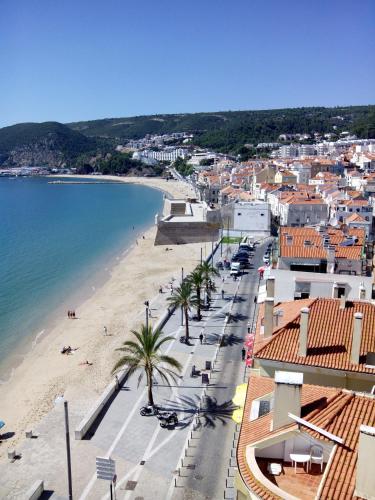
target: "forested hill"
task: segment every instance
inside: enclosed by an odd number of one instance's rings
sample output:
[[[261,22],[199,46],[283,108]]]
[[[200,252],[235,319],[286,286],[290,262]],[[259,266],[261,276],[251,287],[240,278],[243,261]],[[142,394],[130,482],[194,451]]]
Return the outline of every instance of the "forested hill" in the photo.
[[[57,166],[74,163],[74,160],[80,155],[89,153],[93,153],[100,148],[102,140],[86,136],[58,122],[45,122],[43,123],[24,123],[2,128],[0,128],[0,165],[10,166],[35,165],[40,166],[44,165]]]
[[[337,107],[331,108],[318,107],[252,111],[237,111],[185,114],[141,116],[126,118],[116,118],[79,122],[67,124],[70,128],[89,137],[97,136],[116,139],[122,141],[141,138],[148,134],[161,134],[175,132],[190,132],[195,134],[194,143],[200,146],[214,149],[218,151],[229,152],[235,151],[246,143],[256,144],[260,142],[268,142],[277,141],[280,134],[287,133],[339,132],[348,131],[364,138],[375,138],[375,105],[365,106]]]

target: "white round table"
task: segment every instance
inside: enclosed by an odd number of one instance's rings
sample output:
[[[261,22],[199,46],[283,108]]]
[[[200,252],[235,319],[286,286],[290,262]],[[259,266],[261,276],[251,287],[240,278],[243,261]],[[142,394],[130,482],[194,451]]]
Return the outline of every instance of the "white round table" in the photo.
[[[309,469],[310,455],[311,454],[295,453],[291,453],[290,456],[291,462],[292,460],[292,466],[294,462],[295,473],[296,471],[296,467],[297,463],[307,464],[307,473]]]

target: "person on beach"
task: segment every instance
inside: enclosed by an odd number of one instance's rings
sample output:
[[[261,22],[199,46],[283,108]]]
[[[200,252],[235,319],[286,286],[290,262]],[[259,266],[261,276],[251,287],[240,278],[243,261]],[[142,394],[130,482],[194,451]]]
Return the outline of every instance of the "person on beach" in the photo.
[[[246,354],[246,350],[243,346],[242,351],[242,361],[245,361]]]
[[[170,287],[170,292],[172,296],[173,293],[173,284],[171,284]]]
[[[163,289],[161,285],[159,288],[159,294],[162,294],[163,293]]]
[[[104,336],[107,336],[107,328],[105,325],[103,328]]]
[[[225,295],[224,289],[222,289],[221,292],[222,299],[224,299],[224,295]]]
[[[202,346],[203,340],[203,333],[202,330],[199,336],[200,343]]]

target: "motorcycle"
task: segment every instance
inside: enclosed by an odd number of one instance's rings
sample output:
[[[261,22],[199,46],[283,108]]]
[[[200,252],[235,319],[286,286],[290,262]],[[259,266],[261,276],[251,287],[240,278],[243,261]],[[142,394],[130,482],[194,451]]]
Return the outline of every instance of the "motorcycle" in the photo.
[[[178,419],[177,414],[176,412],[165,412],[158,414],[157,417],[159,421],[162,428],[167,428],[171,426],[175,427],[178,423]]]
[[[158,415],[158,409],[154,406],[149,405],[141,407],[140,411],[140,415],[143,416],[153,416]]]

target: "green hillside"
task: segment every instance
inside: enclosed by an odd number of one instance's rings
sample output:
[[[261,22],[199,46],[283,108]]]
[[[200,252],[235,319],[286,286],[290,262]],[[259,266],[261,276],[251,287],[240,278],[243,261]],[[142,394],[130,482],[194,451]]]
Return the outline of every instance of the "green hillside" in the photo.
[[[283,133],[293,133],[334,132],[348,131],[361,137],[370,138],[375,138],[375,106],[358,106],[327,108],[321,107],[250,111],[236,111],[205,113],[141,116],[126,118],[115,118],[81,122],[66,124],[71,128],[89,137],[97,136],[115,139],[119,141],[142,138],[147,134],[161,134],[175,132],[190,132],[195,134],[194,143],[199,146],[210,148],[225,152],[234,152],[247,143],[256,144],[260,142],[266,142],[277,141],[279,135]]]
[[[0,154],[5,154],[21,146],[37,143],[41,141],[48,141],[63,152],[70,156],[75,156],[95,148],[98,145],[96,139],[87,137],[58,122],[45,122],[41,123],[22,123],[7,127],[0,128]]]

